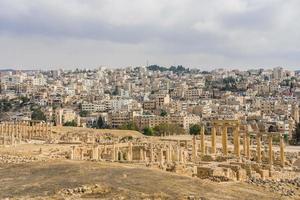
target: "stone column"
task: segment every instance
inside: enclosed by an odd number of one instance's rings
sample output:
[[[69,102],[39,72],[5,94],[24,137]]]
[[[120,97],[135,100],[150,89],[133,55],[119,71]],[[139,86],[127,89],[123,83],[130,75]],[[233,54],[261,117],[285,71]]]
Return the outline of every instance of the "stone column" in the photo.
[[[33,137],[36,137],[37,135],[37,124],[35,123],[33,127]]]
[[[83,148],[80,148],[80,160],[84,160],[84,153]]]
[[[153,149],[153,145],[151,142],[150,147],[150,161],[151,163],[154,162],[154,154]]]
[[[13,123],[11,126],[11,145],[15,145],[15,127]]]
[[[75,156],[74,153],[75,155],[75,146],[72,146],[71,149],[71,155],[70,159],[73,160],[74,160]]]
[[[39,137],[44,139],[44,135],[45,137],[44,132],[44,125],[45,124],[41,123],[39,125]]]
[[[44,125],[43,135],[45,139],[48,139],[48,124],[46,121]]]
[[[24,133],[23,138],[24,139],[28,139],[28,124],[26,123],[24,123],[23,126]]]
[[[45,123],[44,136],[46,140],[46,138],[49,139],[48,130],[48,122]]]
[[[0,124],[0,138],[1,136],[3,140],[4,138],[4,125],[2,124]],[[4,144],[4,140],[1,144],[1,145]]]
[[[179,162],[182,163],[184,162],[183,153],[183,151],[181,147],[179,150]]]
[[[245,133],[244,131],[243,138],[243,153],[245,157],[247,153],[246,154],[247,150],[246,149],[247,145],[246,147],[247,139],[247,129]]]
[[[269,147],[269,152],[268,150],[269,156],[269,162],[271,168],[273,164],[273,155],[272,150],[273,152],[272,147],[272,135],[271,133],[268,137]]]
[[[107,147],[104,143],[104,154],[107,154]]]
[[[3,124],[0,124],[0,136],[3,136]]]
[[[227,133],[227,128],[228,127],[224,126],[222,128],[222,147],[223,155],[226,156],[228,155],[228,145],[227,147],[228,143],[227,138],[228,138]]]
[[[204,124],[201,128],[201,154],[202,156],[205,155],[205,129]]]
[[[144,153],[143,148],[140,148],[140,161],[144,161]]]
[[[115,154],[116,161],[123,160],[123,154],[121,150],[120,152],[120,147],[117,146],[116,149],[115,153],[116,155]]]
[[[260,163],[261,163],[261,137],[260,133],[257,133],[256,136],[257,150],[256,148],[257,154],[257,162]]]
[[[125,160],[123,159],[124,157],[123,153],[120,149],[119,151],[119,147],[118,149],[117,153],[118,151],[117,156],[120,154],[120,161],[121,161]],[[119,159],[119,158],[118,157],[118,159]]]
[[[174,146],[170,144],[169,148],[170,154],[170,158],[171,162],[174,162],[175,160],[175,155]]]
[[[37,123],[36,126],[36,137],[40,138],[40,135],[41,125],[42,127],[41,123]]]
[[[102,145],[99,145],[98,148],[98,159],[101,160],[102,160],[102,156],[103,150]]]
[[[50,122],[49,127],[49,139],[53,138],[52,137],[52,124]]]
[[[212,129],[211,138],[211,145],[212,147],[211,152],[212,154],[216,154],[216,129],[213,125]]]
[[[147,151],[145,150],[143,150],[144,154],[143,158],[145,162],[146,160],[148,163],[149,159],[147,157]]]
[[[187,151],[183,150],[183,163],[186,163],[187,161]]]
[[[128,161],[132,161],[133,159],[133,149],[132,142],[129,142],[128,147]]]
[[[192,141],[192,158],[194,163],[196,161],[197,153],[197,147],[196,140],[196,136],[193,136]]]
[[[99,149],[97,145],[95,146],[93,146],[92,155],[93,153],[92,158],[94,160],[99,160]]]
[[[171,162],[171,145],[169,144],[167,149],[166,152],[166,158],[167,162]]]
[[[246,135],[246,155],[247,159],[250,159],[250,136],[248,132]]]
[[[8,136],[11,136],[12,135],[12,131],[11,128],[12,128],[11,124],[8,124]]]
[[[159,155],[159,160],[162,165],[164,161],[163,150],[161,147]]]
[[[240,158],[240,137],[239,128],[238,126],[234,128],[234,151],[237,157]]]
[[[281,167],[284,167],[285,165],[285,155],[284,148],[285,144],[284,146],[284,140],[283,136],[280,136],[280,161]]]
[[[179,162],[180,162],[180,147],[178,146],[176,146],[176,161]]]
[[[114,143],[112,147],[112,153],[111,151],[112,157],[112,161],[116,161],[116,147]]]
[[[42,138],[44,138],[44,125],[45,124],[41,123],[39,125],[39,136]]]
[[[28,124],[22,123],[22,125],[23,129],[22,127],[23,131],[22,139],[27,139],[28,138],[27,125]]]
[[[29,124],[28,129],[28,139],[31,140],[33,131],[33,126],[30,126]]]
[[[4,130],[3,139],[3,143],[4,147],[6,144],[6,140],[7,128],[8,128],[6,123],[4,123]]]

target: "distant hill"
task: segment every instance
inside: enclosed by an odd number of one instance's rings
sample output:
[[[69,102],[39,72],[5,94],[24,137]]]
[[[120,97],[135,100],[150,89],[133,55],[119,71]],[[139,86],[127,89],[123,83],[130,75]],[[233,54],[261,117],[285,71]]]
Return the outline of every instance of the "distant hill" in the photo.
[[[16,71],[13,69],[0,69],[0,71],[4,72],[11,71]]]

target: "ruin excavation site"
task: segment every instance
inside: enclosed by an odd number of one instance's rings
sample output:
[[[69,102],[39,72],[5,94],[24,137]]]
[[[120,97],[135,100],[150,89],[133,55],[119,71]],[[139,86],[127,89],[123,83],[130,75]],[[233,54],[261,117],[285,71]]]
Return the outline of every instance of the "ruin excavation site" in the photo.
[[[166,134],[161,137],[155,137],[145,136],[138,132],[126,130],[95,129],[52,126],[46,123],[38,121],[22,122],[1,122],[0,130],[0,199],[164,199],[256,199],[300,199],[300,154],[299,147],[286,145],[281,134],[276,132],[268,133],[241,123],[237,120],[216,120],[211,123],[210,130],[203,126],[199,134],[195,136]]]

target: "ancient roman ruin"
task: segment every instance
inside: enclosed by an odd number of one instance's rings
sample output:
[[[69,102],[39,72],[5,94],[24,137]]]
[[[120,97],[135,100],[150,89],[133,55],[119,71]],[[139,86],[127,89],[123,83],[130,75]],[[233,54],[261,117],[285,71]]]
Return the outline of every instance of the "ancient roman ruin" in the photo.
[[[47,123],[41,121],[37,121],[31,120],[32,121],[11,122],[4,122],[0,123],[0,145],[15,145],[21,143],[22,141],[35,140],[50,140],[51,138],[51,125]]]
[[[205,179],[214,182],[241,182],[257,184],[270,184],[274,182],[257,182],[257,180],[270,181],[284,180],[294,180],[299,181],[299,168],[293,165],[300,155],[297,151],[286,151],[286,140],[280,132],[272,132],[261,129],[254,129],[238,120],[214,120],[210,123],[202,124],[198,135],[176,135],[155,137],[151,136],[127,136],[113,135],[108,131],[107,133],[87,132],[83,129],[74,128],[64,132],[58,127],[42,121],[0,122],[0,148],[3,150],[24,145],[38,145],[39,149],[29,156],[19,156],[15,154],[6,154],[0,155],[0,163],[15,164],[45,161],[55,158],[78,163],[86,162],[95,163],[115,163],[123,165],[141,166],[150,169],[155,169],[199,179]],[[286,196],[292,196],[296,194],[294,190],[282,189]],[[34,154],[39,156],[31,156]]]
[[[203,125],[201,131],[198,136],[194,136],[191,140],[171,139],[162,137],[156,140],[147,137],[131,140],[121,141],[117,139],[103,141],[94,139],[88,143],[77,145],[72,145],[71,150],[70,159],[75,160],[109,161],[116,162],[142,163],[152,167],[156,167],[165,170],[188,174],[202,178],[218,177],[222,179],[238,180],[245,180],[254,175],[263,179],[270,178],[284,177],[288,173],[280,173],[291,164],[286,161],[284,137],[280,133],[272,132],[274,133],[265,132],[249,133],[247,126],[243,125],[237,120],[217,120],[212,122],[210,132],[206,134],[207,128]],[[280,142],[273,145],[273,138],[275,138]],[[221,142],[217,141],[220,134]]]
[[[249,133],[247,125],[242,124],[237,120],[216,120],[212,122],[210,127],[202,126],[200,134],[189,139],[171,138],[164,137],[154,138],[146,137],[134,139],[129,138],[121,140],[118,138],[112,138],[106,139],[93,135],[69,136],[71,135],[64,136],[61,142],[71,144],[69,158],[72,160],[83,160],[125,162],[142,163],[148,166],[155,167],[165,170],[189,174],[200,178],[219,177],[232,180],[245,180],[254,175],[264,179],[276,177],[287,174],[281,172],[290,165],[285,156],[285,144],[283,136],[279,133],[275,132],[263,132]],[[16,145],[26,141],[35,140],[51,141],[52,135],[51,124],[38,121],[30,121],[28,122],[4,122],[0,124],[0,145]],[[272,144],[275,137],[279,142]],[[221,137],[221,143],[217,140]]]

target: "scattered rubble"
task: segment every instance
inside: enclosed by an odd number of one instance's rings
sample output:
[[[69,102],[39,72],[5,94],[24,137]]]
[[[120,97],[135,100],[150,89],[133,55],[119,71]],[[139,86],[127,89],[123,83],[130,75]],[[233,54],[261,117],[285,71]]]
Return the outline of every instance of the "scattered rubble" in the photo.
[[[64,196],[80,196],[84,194],[104,194],[109,193],[112,189],[111,187],[105,186],[101,186],[97,184],[93,184],[95,185],[85,185],[71,189],[71,188],[63,189],[57,193]]]
[[[268,191],[275,192],[282,194],[284,196],[294,196],[298,194],[299,196],[300,188],[300,177],[294,178],[295,179],[290,179],[270,180],[267,179],[265,180],[259,178],[251,177],[247,182],[247,183],[262,187],[268,190]]]
[[[33,162],[34,162],[41,160],[36,157],[32,156],[27,156],[13,155],[0,155],[0,164],[19,164]]]

